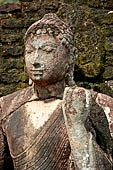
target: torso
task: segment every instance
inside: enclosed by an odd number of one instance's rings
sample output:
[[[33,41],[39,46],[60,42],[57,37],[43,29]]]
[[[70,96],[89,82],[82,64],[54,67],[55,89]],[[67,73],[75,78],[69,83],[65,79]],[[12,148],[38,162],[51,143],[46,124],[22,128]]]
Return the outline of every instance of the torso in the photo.
[[[35,101],[27,102],[27,103],[23,105],[14,112],[4,121],[3,128],[6,135],[11,155],[13,159],[14,165],[15,170],[26,170],[24,169],[31,170],[46,170],[56,170],[61,169],[66,170],[67,168],[67,163],[69,158],[70,152],[70,146],[69,144],[66,130],[63,116],[62,111],[62,100],[56,99],[58,100],[49,101],[43,102],[45,101]]]

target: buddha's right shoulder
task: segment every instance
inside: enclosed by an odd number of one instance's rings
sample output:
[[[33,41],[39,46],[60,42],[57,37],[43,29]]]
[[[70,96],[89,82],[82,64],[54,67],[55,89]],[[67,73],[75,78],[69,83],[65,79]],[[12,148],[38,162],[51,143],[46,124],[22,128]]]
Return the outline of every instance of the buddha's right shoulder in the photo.
[[[29,100],[31,97],[33,93],[32,87],[27,87],[29,88],[26,88],[22,90],[20,90],[6,96],[1,97],[0,100],[0,121],[2,120],[7,116],[17,109],[22,105],[28,101],[29,101]]]

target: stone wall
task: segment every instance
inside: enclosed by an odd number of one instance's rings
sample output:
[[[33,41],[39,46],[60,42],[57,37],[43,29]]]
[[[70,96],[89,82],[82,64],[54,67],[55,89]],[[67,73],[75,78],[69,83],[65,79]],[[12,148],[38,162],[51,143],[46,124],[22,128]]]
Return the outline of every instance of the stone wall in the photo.
[[[71,27],[75,37],[75,45],[77,48],[77,53],[78,57],[75,66],[75,80],[78,85],[90,88],[94,88],[94,90],[103,92],[109,95],[113,96],[113,58],[113,0],[42,0],[20,0],[20,2],[16,4],[7,4],[0,6],[0,22],[1,20],[0,29],[0,64],[0,96],[8,94],[20,89],[28,86],[28,79],[25,72],[24,59],[24,35],[28,27],[33,23],[43,17],[44,14],[50,12],[57,13],[58,16],[69,24]]]

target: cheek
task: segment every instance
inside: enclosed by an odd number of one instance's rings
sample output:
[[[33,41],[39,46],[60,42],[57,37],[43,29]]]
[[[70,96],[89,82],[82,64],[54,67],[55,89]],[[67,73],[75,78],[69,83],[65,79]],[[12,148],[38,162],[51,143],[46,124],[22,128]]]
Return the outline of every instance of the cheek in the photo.
[[[29,66],[30,64],[30,56],[26,55],[28,56],[25,56],[25,60],[26,66]]]
[[[49,54],[45,54],[42,58],[42,55],[40,59],[39,57],[40,62],[44,64],[46,68],[52,68],[53,64],[54,66],[57,60],[57,57],[55,57],[55,54],[51,53],[47,53]]]
[[[69,66],[69,55],[65,53],[67,52],[63,51],[61,52],[56,55],[55,62],[56,67],[58,71],[58,73],[65,75],[64,74],[66,73]]]
[[[63,65],[63,64],[68,62],[68,56],[64,50],[61,51],[61,49],[57,54],[56,52],[55,58],[55,62],[59,63],[59,64]]]
[[[25,63],[27,71],[27,72],[31,72],[30,71],[32,68],[32,66],[29,61],[28,59],[29,58],[25,59]]]

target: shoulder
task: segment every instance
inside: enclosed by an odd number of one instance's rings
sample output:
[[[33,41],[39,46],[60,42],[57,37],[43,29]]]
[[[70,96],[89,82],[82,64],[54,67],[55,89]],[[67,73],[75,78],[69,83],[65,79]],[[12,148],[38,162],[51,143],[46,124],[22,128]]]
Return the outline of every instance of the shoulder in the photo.
[[[110,133],[113,139],[113,98],[105,94],[99,93],[98,92],[95,99],[95,103],[99,105],[98,106],[102,109],[103,109],[103,110],[105,117],[107,120],[110,132]],[[104,120],[102,116],[101,117],[100,119],[103,124],[104,127],[105,125],[105,120],[103,123],[102,120]],[[97,110],[95,107],[96,111],[97,111]]]
[[[89,99],[96,102],[97,104],[105,110],[105,108],[107,109],[106,107],[112,108],[110,109],[113,110],[113,98],[105,94],[100,93],[96,92],[91,89],[86,89],[82,87],[79,87],[75,86],[73,87],[66,87],[64,93],[64,99],[67,98],[71,97],[70,98],[70,100],[74,99],[77,100],[77,98],[75,98],[75,96],[82,99],[86,100],[88,103],[88,99]]]
[[[27,88],[26,88],[22,90],[20,90],[6,96],[1,97],[0,100],[0,121],[2,120],[11,113],[18,108],[23,104],[28,101],[29,101],[29,100],[31,97],[33,93],[32,88],[33,87],[29,87]]]
[[[113,119],[113,99],[113,98],[105,94],[100,93],[96,92],[91,89],[86,89],[82,87],[79,87],[76,86],[72,87],[66,87],[64,93],[64,98],[63,96],[64,101],[66,100],[68,104],[71,101],[79,101],[77,102],[81,101],[85,104],[88,104],[88,102],[91,106],[92,107],[96,105],[98,105],[98,107],[101,107],[104,111],[108,119],[109,114],[110,116],[111,114]],[[112,112],[110,112],[111,110]]]

